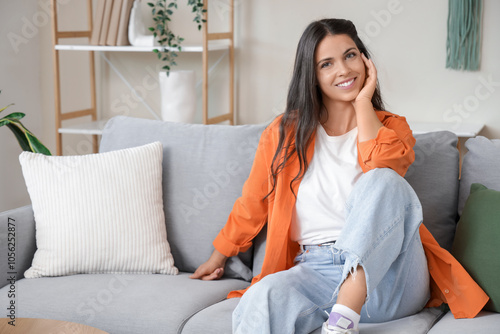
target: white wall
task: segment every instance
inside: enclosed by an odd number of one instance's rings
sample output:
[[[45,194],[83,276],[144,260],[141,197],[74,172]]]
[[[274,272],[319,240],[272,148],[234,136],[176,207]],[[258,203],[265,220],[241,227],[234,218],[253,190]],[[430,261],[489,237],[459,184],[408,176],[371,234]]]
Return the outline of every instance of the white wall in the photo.
[[[0,114],[3,116],[15,111],[25,113],[26,117],[22,120],[23,124],[43,141],[47,139],[42,135],[42,111],[41,94],[40,87],[41,83],[40,72],[41,67],[50,65],[40,63],[40,32],[32,19],[43,21],[43,16],[34,15],[40,11],[36,0],[24,0],[22,1],[2,1],[0,5],[0,78],[0,108],[12,103],[16,103]],[[18,158],[22,151],[16,139],[8,128],[5,126],[0,128],[0,211],[6,210],[29,204],[29,197],[27,193]],[[48,110],[44,110],[46,116]]]

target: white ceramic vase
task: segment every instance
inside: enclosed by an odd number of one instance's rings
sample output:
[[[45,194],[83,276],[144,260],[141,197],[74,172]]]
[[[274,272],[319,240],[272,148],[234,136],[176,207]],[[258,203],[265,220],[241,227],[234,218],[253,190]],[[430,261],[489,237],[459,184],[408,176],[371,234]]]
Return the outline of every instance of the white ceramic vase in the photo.
[[[128,33],[128,38],[131,45],[136,46],[152,46],[157,45],[154,38],[153,34],[149,31],[148,26],[145,22],[148,22],[147,17],[144,12],[144,6],[143,1],[139,0],[135,0],[132,7],[129,20]],[[147,15],[151,15],[149,7],[147,7]],[[152,27],[152,24],[148,25]]]
[[[186,70],[188,71],[171,71],[168,77],[164,71],[159,73],[159,77],[161,94],[161,116],[163,120],[168,121],[186,123],[193,123],[197,107],[196,84],[194,71]]]

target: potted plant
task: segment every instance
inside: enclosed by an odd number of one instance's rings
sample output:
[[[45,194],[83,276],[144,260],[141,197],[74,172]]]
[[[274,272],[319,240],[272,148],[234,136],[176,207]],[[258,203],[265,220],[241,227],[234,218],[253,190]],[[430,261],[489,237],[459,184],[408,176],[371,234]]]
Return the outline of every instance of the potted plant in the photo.
[[[193,122],[196,112],[196,84],[194,71],[175,71],[171,72],[172,67],[177,65],[175,60],[177,56],[177,51],[182,51],[182,43],[184,39],[171,30],[169,23],[174,12],[178,7],[177,0],[157,0],[153,3],[149,1],[148,5],[152,8],[154,26],[148,29],[153,32],[154,38],[161,47],[153,50],[159,59],[166,63],[163,68],[165,72],[159,72],[159,77],[161,93],[161,115],[163,120],[189,123]],[[195,15],[194,20],[198,27],[199,31],[202,27],[202,23],[207,22],[204,18],[206,11],[204,8],[203,0],[187,0],[187,5],[192,7],[192,11]]]
[[[0,118],[0,127],[5,125],[13,132],[21,147],[24,151],[28,151],[47,155],[51,155],[51,152],[34,136],[32,132],[27,129],[20,121],[25,115],[24,113],[14,112],[4,117]],[[13,104],[10,104],[5,107],[0,109],[0,113],[6,109]]]
[[[152,8],[152,14],[155,26],[148,29],[153,32],[154,37],[162,48],[153,50],[153,52],[157,54],[158,58],[168,63],[162,68],[166,70],[168,76],[172,66],[177,65],[174,59],[178,56],[176,50],[181,51],[181,45],[184,39],[171,30],[168,23],[170,23],[174,10],[178,9],[177,0],[156,0],[155,4],[149,1],[148,5]],[[206,12],[206,9],[204,9],[203,0],[187,0],[187,4],[192,7],[192,12],[195,13],[195,17],[193,21],[198,25],[198,30],[201,30],[202,24],[207,21],[203,18]]]

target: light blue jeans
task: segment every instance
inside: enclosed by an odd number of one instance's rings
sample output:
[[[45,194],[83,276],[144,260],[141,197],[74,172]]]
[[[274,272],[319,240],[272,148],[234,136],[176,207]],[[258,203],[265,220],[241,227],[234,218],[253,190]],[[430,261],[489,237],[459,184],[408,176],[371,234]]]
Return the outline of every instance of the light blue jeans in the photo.
[[[349,273],[355,273],[357,266],[361,265],[365,272],[367,287],[367,298],[361,313],[361,322],[384,322],[411,315],[420,311],[429,299],[429,276],[426,259],[419,235],[419,227],[422,221],[422,208],[417,196],[407,181],[391,169],[383,168],[367,172],[357,182],[346,204],[346,223],[339,238],[334,245],[308,247],[295,258],[296,265],[290,269],[267,276],[250,288],[243,296],[233,313],[233,333],[243,334],[286,333],[308,333],[321,326],[326,319],[337,298],[338,289]]]

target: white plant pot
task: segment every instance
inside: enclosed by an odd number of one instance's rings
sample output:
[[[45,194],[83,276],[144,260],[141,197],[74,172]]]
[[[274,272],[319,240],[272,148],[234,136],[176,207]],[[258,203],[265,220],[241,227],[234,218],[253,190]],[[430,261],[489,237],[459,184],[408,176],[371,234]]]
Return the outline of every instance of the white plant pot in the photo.
[[[147,24],[148,20],[148,17],[151,17],[151,10],[145,5],[146,1],[135,0],[132,8],[130,14],[128,30],[128,37],[129,41],[132,46],[154,46],[159,44],[156,42],[152,32],[150,32],[148,28],[154,24],[152,22]]]
[[[197,107],[196,84],[194,71],[170,71],[170,75],[167,77],[166,72],[161,71],[159,74],[160,87],[161,93],[161,116],[163,120],[168,121],[186,123],[193,123]]]

